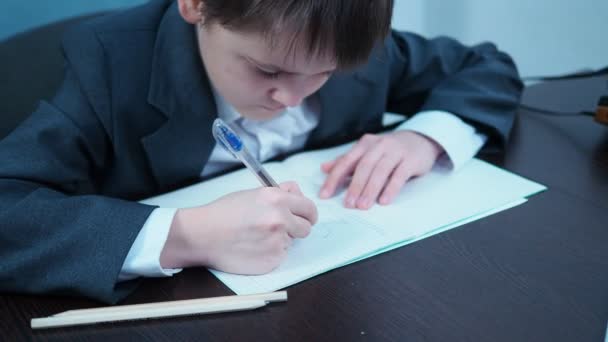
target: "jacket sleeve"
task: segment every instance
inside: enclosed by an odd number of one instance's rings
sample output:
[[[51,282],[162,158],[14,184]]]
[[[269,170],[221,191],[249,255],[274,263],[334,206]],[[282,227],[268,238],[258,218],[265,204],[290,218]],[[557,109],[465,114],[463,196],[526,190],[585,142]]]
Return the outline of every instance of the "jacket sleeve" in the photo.
[[[154,207],[101,195],[99,183],[103,173],[111,164],[113,151],[107,130],[90,104],[89,97],[84,95],[80,84],[68,63],[65,81],[52,101],[41,103],[36,111],[13,132],[0,143],[0,261],[0,291],[36,294],[52,294],[84,296],[110,303],[118,301],[134,288],[137,282],[117,283],[122,264],[136,236]]]
[[[497,50],[495,46],[489,43],[485,43],[471,47],[465,46],[452,39],[441,37],[433,39],[426,39],[411,33],[393,31],[384,46],[390,62],[390,89],[387,107],[389,111],[399,113],[409,113],[428,110],[441,110],[455,114],[489,136],[488,144],[490,149],[500,149],[504,148],[512,127],[523,86],[513,61],[507,54]]]

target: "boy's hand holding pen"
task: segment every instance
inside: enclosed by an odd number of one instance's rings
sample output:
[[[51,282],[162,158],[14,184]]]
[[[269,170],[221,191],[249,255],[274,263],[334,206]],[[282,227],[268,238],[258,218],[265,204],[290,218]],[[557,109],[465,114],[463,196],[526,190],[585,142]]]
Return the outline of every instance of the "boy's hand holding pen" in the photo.
[[[261,274],[269,272],[278,266],[283,261],[294,238],[306,238],[317,220],[317,210],[315,204],[303,195],[296,183],[292,182],[277,184],[256,159],[251,156],[236,133],[218,118],[213,126],[213,133],[218,142],[251,170],[264,186],[260,188],[240,191],[228,194],[208,204],[199,207],[178,209],[173,219],[167,240],[161,254],[161,267],[166,268],[180,268],[192,266],[204,266],[225,272],[241,274]]]

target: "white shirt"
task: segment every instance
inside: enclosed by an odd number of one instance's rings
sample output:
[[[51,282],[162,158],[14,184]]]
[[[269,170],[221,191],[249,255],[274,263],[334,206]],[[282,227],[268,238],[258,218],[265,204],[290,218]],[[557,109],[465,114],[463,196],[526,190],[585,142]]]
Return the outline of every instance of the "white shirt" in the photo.
[[[321,113],[318,98],[314,96],[307,98],[299,107],[288,107],[284,112],[272,119],[263,121],[257,121],[244,118],[218,94],[214,93],[217,106],[218,116],[236,128],[250,152],[262,162],[284,153],[297,150],[303,147],[309,135],[318,124]],[[486,141],[486,137],[454,115],[443,111],[427,111],[418,113],[397,127],[396,130],[412,130],[435,140],[446,152],[437,162],[449,163],[454,171],[462,166],[476,154]],[[160,256],[169,232],[177,208],[156,208],[144,224],[133,244],[123,264],[119,277],[120,281],[132,279],[141,276],[151,277],[170,276],[182,269],[163,269],[160,264]],[[241,163],[230,155],[220,146],[216,145],[208,161],[201,170],[201,176],[212,175]]]

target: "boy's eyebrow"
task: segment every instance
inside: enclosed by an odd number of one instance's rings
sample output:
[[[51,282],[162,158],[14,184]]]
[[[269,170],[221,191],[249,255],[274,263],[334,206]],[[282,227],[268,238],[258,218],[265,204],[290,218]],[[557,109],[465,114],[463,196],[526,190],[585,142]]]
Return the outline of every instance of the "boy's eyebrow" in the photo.
[[[277,72],[289,74],[301,74],[299,73],[290,71],[282,69],[281,67],[271,64],[262,63],[252,58],[247,56],[242,56],[251,63],[256,65],[257,66],[267,70],[271,70],[273,72]],[[318,73],[318,74],[335,72],[336,68],[335,68],[324,71]]]

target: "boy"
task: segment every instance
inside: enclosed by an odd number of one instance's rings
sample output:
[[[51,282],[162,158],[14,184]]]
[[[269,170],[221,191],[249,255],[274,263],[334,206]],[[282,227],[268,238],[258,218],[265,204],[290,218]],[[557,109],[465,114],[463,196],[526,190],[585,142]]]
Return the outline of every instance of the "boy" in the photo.
[[[254,274],[269,272],[281,262],[293,238],[305,238],[318,218],[314,204],[300,193],[295,183],[281,184],[282,189],[260,188],[228,194],[205,206],[177,210],[139,204],[134,201],[174,189],[238,166],[237,162],[215,145],[209,128],[218,115],[242,131],[246,144],[262,161],[302,149],[326,146],[381,129],[381,115],[387,111],[414,116],[395,130],[381,136],[365,134],[347,154],[320,166],[328,176],[318,195],[324,199],[333,195],[339,185],[349,179],[344,206],[366,210],[375,203],[389,204],[409,178],[426,173],[440,157],[456,168],[475,154],[488,138],[489,146],[505,145],[522,87],[511,59],[488,44],[468,48],[445,38],[429,41],[414,35],[389,31],[393,0],[231,0],[159,0],[131,10],[95,20],[66,35],[64,46],[67,66],[65,80],[52,102],[42,102],[36,112],[0,144],[0,241],[1,247],[0,290],[33,293],[78,294],[114,303],[133,289],[135,277],[171,275],[183,267],[204,266],[235,273]]]

